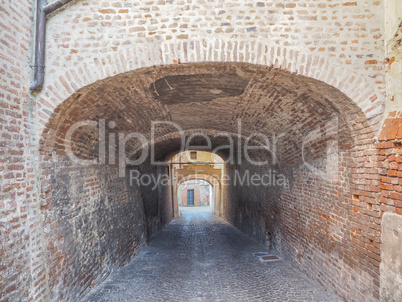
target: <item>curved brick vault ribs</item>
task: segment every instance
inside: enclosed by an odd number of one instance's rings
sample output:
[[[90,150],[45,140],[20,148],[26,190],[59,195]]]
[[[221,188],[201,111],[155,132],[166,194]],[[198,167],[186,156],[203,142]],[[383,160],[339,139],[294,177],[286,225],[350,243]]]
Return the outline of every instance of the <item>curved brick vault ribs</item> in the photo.
[[[185,131],[192,129],[205,129],[206,123],[212,134],[221,132],[236,134],[241,120],[241,134],[245,138],[255,133],[261,133],[268,136],[271,144],[276,140],[277,151],[274,155],[280,166],[292,166],[302,159],[303,144],[307,134],[331,120],[335,120],[340,129],[339,134],[348,137],[344,142],[360,139],[356,134],[352,136],[348,124],[357,129],[368,127],[363,113],[341,92],[321,82],[291,74],[285,71],[247,64],[215,63],[172,65],[167,67],[151,68],[110,78],[78,91],[56,109],[44,133],[41,143],[41,152],[48,156],[64,154],[64,139],[69,128],[78,121],[105,119],[107,131],[117,133],[140,132],[150,141],[151,121],[170,121],[176,123]],[[170,77],[198,76],[200,83],[208,74],[223,78],[226,72],[246,80],[248,84],[240,96],[220,97],[214,91],[222,92],[222,84],[217,82],[215,87],[211,86],[207,90],[215,93],[215,98],[207,101],[200,100],[195,102],[163,104],[154,99],[157,92],[154,83]],[[83,158],[96,158],[98,149],[96,129],[87,127],[82,131],[77,131],[73,138],[73,150]],[[180,89],[180,98],[194,97],[194,91],[190,85],[186,91],[179,84],[166,82],[166,89],[173,91]],[[160,138],[177,132],[177,128],[167,125],[156,128],[155,136]],[[127,145],[127,152],[131,153],[139,147],[137,140],[130,140]],[[157,158],[163,158],[169,153],[162,148],[157,148]],[[227,143],[227,139],[221,137],[214,145]],[[176,151],[177,145],[171,144],[170,152]],[[115,123],[111,129],[109,122]]]
[[[365,127],[365,116],[344,94],[325,84],[308,78],[296,76],[285,71],[246,64],[232,63],[176,65],[147,69],[133,73],[127,73],[101,81],[78,91],[56,109],[44,132],[41,145],[42,152],[62,151],[66,133],[70,126],[79,121],[104,119],[108,122],[112,121],[116,123],[111,132],[141,132],[150,140],[151,121],[171,121],[177,123],[183,130],[205,128],[205,120],[209,129],[235,133],[237,129],[237,120],[242,119],[242,135],[247,136],[258,131],[269,135],[284,133],[291,135],[296,142],[300,144],[301,138],[313,129],[321,122],[337,117],[342,124],[348,122],[359,127]],[[214,75],[222,77],[227,72],[236,73],[241,77],[250,79],[244,93],[239,97],[234,96],[222,98],[217,94],[215,99],[205,102],[193,102],[186,104],[163,104],[154,99],[153,83],[166,76],[201,75]],[[97,147],[87,143],[92,139],[76,138],[78,152],[94,153],[89,149]],[[177,129],[169,126],[157,127],[156,137],[165,135]],[[191,97],[195,92],[190,88],[185,92],[181,92],[181,97]],[[255,117],[262,119],[261,123],[255,123]],[[178,88],[173,84],[168,84],[173,90]],[[218,82],[215,90],[221,92],[220,87]],[[47,139],[56,136],[57,140]]]
[[[312,78],[323,82],[338,89],[349,97],[364,112],[375,132],[379,130],[379,124],[384,107],[380,102],[374,89],[363,78],[353,71],[333,63],[329,59],[315,55],[301,53],[293,49],[266,45],[259,42],[239,41],[225,42],[217,39],[212,42],[200,41],[193,41],[191,51],[187,42],[174,44],[170,43],[150,44],[152,45],[141,44],[132,49],[116,53],[101,55],[92,62],[78,63],[59,77],[48,77],[44,90],[38,97],[39,118],[43,129],[56,107],[82,88],[119,74],[136,71],[143,68],[173,63],[171,58],[175,58],[174,62],[189,63],[216,62],[217,63],[230,61],[257,64],[264,66],[271,66],[277,69],[285,70],[295,74]],[[160,69],[172,67],[157,67]]]
[[[203,133],[211,137],[218,132],[236,133],[238,118],[242,121],[242,139],[257,131],[269,136],[284,133],[278,140],[277,147],[278,165],[254,166],[243,159],[241,165],[228,165],[225,169],[232,180],[238,173],[263,173],[275,169],[286,178],[286,186],[236,186],[232,183],[224,189],[224,209],[220,215],[246,233],[276,250],[302,270],[342,296],[361,301],[374,301],[378,295],[380,217],[378,203],[378,172],[375,164],[377,155],[372,128],[365,115],[353,101],[340,91],[322,82],[278,69],[239,63],[205,63],[153,67],[123,74],[94,83],[75,92],[55,109],[44,131],[40,143],[41,161],[42,211],[45,225],[53,225],[46,233],[50,276],[49,284],[55,299],[77,298],[118,264],[122,264],[159,228],[172,219],[172,205],[169,201],[169,189],[154,190],[140,185],[129,185],[129,179],[119,178],[117,165],[74,166],[65,154],[65,135],[70,126],[81,120],[106,119],[106,137],[112,133],[136,131],[150,139],[150,124],[152,120],[168,120],[179,124],[188,136],[194,133]],[[194,102],[162,103],[155,99],[154,82],[168,77],[209,74],[222,77],[227,73],[249,79],[242,95],[210,98],[223,89],[218,82],[216,88],[207,83],[207,102],[197,96]],[[156,130],[156,158],[164,159],[180,149],[180,141],[177,129],[166,125]],[[84,158],[97,158],[97,131],[84,126],[73,138],[75,155]],[[148,161],[135,168],[145,174],[158,175],[162,172]],[[322,179],[304,164],[305,161],[318,169],[326,169],[328,178]],[[182,87],[181,97],[192,94],[191,87]],[[214,138],[213,146],[227,144],[226,140]],[[127,150],[136,150],[137,144],[128,142]],[[268,154],[256,152],[256,158],[267,158]],[[315,131],[323,135],[310,138],[309,134]],[[166,87],[177,88],[173,81]],[[115,127],[109,127],[109,121],[115,121]],[[331,131],[331,126],[336,128],[335,135]],[[340,165],[331,166],[333,160]],[[201,82],[203,77],[195,76]]]

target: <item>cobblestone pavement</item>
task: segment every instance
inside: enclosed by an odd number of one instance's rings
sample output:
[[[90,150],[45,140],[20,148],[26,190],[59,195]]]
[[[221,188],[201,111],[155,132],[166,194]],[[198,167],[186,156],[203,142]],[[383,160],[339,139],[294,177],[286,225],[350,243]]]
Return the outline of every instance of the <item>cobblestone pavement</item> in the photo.
[[[255,253],[267,252],[264,248],[227,223],[204,210],[188,209],[182,210],[183,216],[169,224],[164,230],[157,234],[146,248],[129,264],[109,277],[98,287],[93,289],[87,297],[86,302],[115,301],[144,301],[148,302],[159,301],[242,301],[341,301],[337,297],[326,291],[323,287],[309,279],[286,262],[282,260],[270,262],[261,262]]]

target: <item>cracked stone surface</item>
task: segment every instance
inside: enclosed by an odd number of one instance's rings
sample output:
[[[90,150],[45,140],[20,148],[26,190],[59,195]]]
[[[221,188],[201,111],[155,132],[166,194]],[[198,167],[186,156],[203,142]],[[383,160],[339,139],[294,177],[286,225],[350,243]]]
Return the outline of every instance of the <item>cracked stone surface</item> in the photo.
[[[268,262],[261,262],[255,253],[268,252],[263,246],[257,243],[226,222],[208,212],[208,208],[181,208],[182,216],[168,225],[165,229],[156,235],[145,249],[128,265],[111,275],[99,286],[94,288],[84,300],[85,302],[117,301],[243,301],[341,301],[338,297],[325,290],[322,286],[310,279],[283,260]]]

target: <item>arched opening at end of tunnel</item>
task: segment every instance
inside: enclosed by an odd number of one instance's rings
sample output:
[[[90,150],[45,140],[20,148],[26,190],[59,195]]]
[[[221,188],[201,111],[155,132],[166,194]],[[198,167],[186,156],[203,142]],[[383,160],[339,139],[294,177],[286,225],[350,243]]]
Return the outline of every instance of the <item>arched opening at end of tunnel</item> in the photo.
[[[178,196],[177,194],[179,209],[185,207],[204,207],[210,210],[213,205],[213,199],[214,197],[213,192],[212,185],[206,181],[196,179],[190,180],[184,182],[179,186],[178,191]]]
[[[172,184],[175,188],[176,192],[176,197],[179,210],[179,217],[190,207],[197,208],[202,208],[202,211],[209,211],[213,213],[217,213],[221,203],[221,193],[222,177],[224,165],[223,159],[219,156],[210,152],[195,150],[180,152],[171,158],[169,163],[172,168],[174,183]]]
[[[42,217],[51,227],[46,231],[49,269],[59,272],[56,279],[48,281],[55,299],[84,295],[93,284],[98,284],[105,274],[128,263],[153,237],[173,220],[180,217],[179,204],[179,187],[188,181],[203,181],[209,183],[211,212],[232,225],[337,294],[345,296],[352,280],[364,280],[361,284],[370,284],[376,277],[370,274],[372,266],[366,264],[366,256],[360,247],[380,240],[372,234],[379,226],[379,210],[375,201],[378,193],[370,187],[370,181],[379,175],[373,166],[363,185],[358,179],[358,171],[366,166],[363,159],[367,156],[375,156],[374,135],[361,109],[339,90],[322,82],[273,68],[239,63],[202,63],[148,68],[114,76],[77,91],[55,110],[41,138],[41,177]],[[362,220],[355,206],[363,201],[371,205],[366,212],[372,214],[370,220]]]

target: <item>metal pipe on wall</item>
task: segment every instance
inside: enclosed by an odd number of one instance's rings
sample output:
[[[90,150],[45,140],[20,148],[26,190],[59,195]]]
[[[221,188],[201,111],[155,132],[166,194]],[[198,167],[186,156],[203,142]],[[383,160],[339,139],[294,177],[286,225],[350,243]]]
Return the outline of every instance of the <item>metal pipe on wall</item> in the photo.
[[[73,0],[57,0],[50,4],[49,4],[44,7],[44,11],[46,15],[50,14],[56,10],[62,7],[72,1]]]
[[[30,87],[30,90],[33,92],[38,91],[42,89],[44,83],[45,69],[44,62],[45,64],[45,56],[46,52],[45,48],[46,42],[46,32],[47,16],[70,2],[74,0],[58,0],[48,5],[47,4],[47,0],[37,0],[36,11],[36,23],[35,44],[34,57],[35,55],[34,76],[34,81]]]
[[[45,53],[44,48],[45,48],[46,22],[46,14],[42,11],[45,4],[46,0],[37,0],[36,15],[36,24],[35,43],[35,47],[34,54],[35,58],[34,71],[34,81],[30,88],[31,91],[36,91],[40,90],[43,85],[44,79],[44,69]]]

